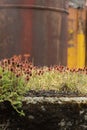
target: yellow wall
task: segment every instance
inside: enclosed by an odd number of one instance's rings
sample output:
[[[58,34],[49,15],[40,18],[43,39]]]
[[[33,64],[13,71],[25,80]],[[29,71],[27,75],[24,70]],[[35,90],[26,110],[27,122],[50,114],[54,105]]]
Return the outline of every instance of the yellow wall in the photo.
[[[76,67],[80,68],[79,67],[81,68],[85,66],[85,35],[84,30],[85,30],[84,26],[85,28],[86,11],[85,9],[81,10],[81,11],[77,9],[71,8],[69,8],[68,24],[68,45],[67,58],[68,56],[67,61],[67,66],[70,68],[78,68]],[[80,19],[79,17],[81,16],[81,20],[83,23],[81,29],[79,23]]]

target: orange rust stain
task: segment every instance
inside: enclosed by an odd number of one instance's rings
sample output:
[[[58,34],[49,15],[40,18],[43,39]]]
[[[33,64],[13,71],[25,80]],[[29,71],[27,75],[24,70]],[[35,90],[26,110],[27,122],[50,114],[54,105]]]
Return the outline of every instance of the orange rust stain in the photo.
[[[32,37],[33,39],[32,34],[33,36],[32,31],[32,25],[33,27],[32,23],[33,19],[32,21],[33,10],[29,9],[22,9],[21,13],[22,19],[22,31],[21,40],[22,38],[21,43],[21,45],[22,49],[21,47],[22,53],[29,53],[31,56],[32,44]],[[35,0],[24,0],[24,4],[26,4],[33,5]]]

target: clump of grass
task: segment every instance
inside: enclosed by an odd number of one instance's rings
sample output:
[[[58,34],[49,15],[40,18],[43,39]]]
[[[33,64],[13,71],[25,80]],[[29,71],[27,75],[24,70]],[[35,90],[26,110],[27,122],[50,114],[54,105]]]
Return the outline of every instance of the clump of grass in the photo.
[[[60,68],[62,67],[57,66],[57,70],[55,67],[55,66],[52,68],[51,69],[49,72],[49,68],[46,68],[46,71],[45,68],[41,71],[43,71],[43,74],[38,75],[32,74],[32,76],[29,81],[27,85],[28,88],[29,86],[29,89],[40,90],[55,90],[59,92],[61,91],[64,86],[66,86],[66,90],[65,91],[69,90],[67,91],[75,93],[77,92],[83,95],[86,95],[87,93],[87,78],[86,69],[81,70],[77,69],[73,71],[71,70],[67,70],[67,68],[66,67],[62,69]]]

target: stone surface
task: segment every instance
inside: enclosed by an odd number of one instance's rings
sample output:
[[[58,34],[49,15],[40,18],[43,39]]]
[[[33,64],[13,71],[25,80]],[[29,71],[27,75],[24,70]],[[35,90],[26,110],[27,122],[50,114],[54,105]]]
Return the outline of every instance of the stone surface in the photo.
[[[25,113],[25,116],[19,116],[16,112],[11,106],[9,102],[5,102],[5,103],[0,105],[0,130],[87,130],[87,98],[85,97],[47,97],[25,97],[23,101],[23,109]]]

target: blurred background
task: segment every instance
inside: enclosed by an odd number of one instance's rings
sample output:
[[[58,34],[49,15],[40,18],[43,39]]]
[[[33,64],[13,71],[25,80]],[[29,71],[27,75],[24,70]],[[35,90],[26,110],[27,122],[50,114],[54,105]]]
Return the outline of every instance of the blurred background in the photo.
[[[68,53],[67,64],[70,68],[77,67],[81,67],[79,68],[86,66],[87,66],[87,6],[86,8],[87,4],[87,1],[85,0],[69,0],[69,5],[68,12],[69,10],[68,21]]]
[[[48,66],[57,64],[58,65],[62,65],[67,66],[71,68],[84,68],[87,64],[87,0],[14,0],[0,0],[0,59],[7,58],[8,58],[14,55],[24,54],[26,53],[30,54],[30,59],[34,64],[38,66],[42,66],[46,65]]]

